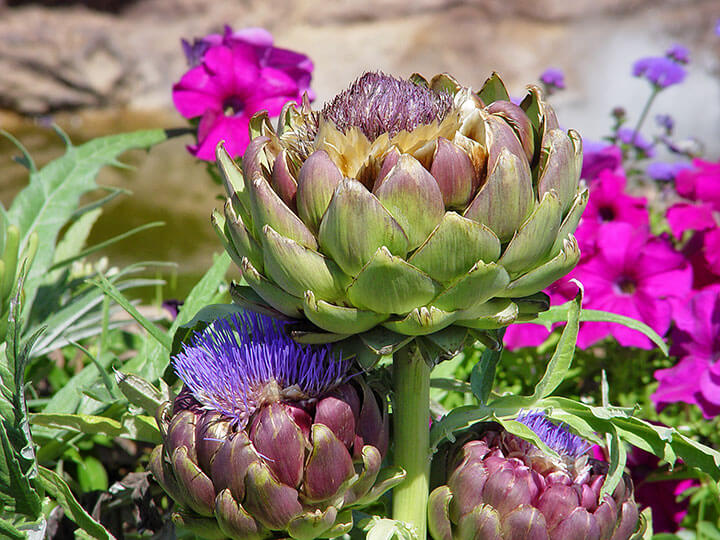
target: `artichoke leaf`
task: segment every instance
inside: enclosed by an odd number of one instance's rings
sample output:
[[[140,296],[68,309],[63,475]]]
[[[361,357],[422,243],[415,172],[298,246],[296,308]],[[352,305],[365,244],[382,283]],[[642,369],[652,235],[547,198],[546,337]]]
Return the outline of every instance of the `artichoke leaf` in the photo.
[[[388,318],[388,314],[379,313],[357,309],[358,308],[338,306],[317,298],[312,290],[307,290],[304,295],[303,308],[304,315],[315,325],[329,332],[340,334],[351,334],[364,332],[374,327]]]
[[[580,259],[580,251],[577,241],[573,235],[569,235],[563,242],[563,249],[559,254],[549,261],[511,282],[498,296],[505,297],[518,297],[527,296],[545,288],[567,274],[576,266]]]
[[[434,279],[446,285],[461,276],[465,275],[478,261],[493,262],[498,260],[501,250],[500,240],[487,226],[452,212],[446,212],[442,220],[425,241],[413,254],[408,260],[409,263],[426,273]]]
[[[544,194],[540,203],[531,215],[516,233],[498,262],[507,270],[511,277],[516,277],[537,266],[538,261],[543,261],[550,250],[557,237],[561,222],[562,214],[561,202],[554,190]]]
[[[243,258],[241,262],[241,268],[244,279],[262,299],[266,302],[273,308],[279,311],[288,317],[301,318],[300,308],[302,304],[302,300],[287,293],[269,281],[256,270],[247,258]]]
[[[311,290],[319,298],[330,302],[342,300],[345,296],[345,288],[350,284],[350,277],[343,273],[334,262],[316,251],[308,248],[278,233],[267,224],[263,229],[262,241],[265,271],[269,277],[285,291],[294,296],[301,298],[306,290]]]
[[[359,273],[380,247],[384,246],[393,255],[405,256],[408,250],[408,239],[402,228],[383,206],[378,199],[356,180],[344,179],[336,189],[320,224],[318,238],[322,251],[336,262],[345,273],[352,276]]]
[[[447,312],[432,306],[423,306],[412,310],[406,317],[396,320],[388,320],[381,324],[391,331],[406,335],[420,336],[440,331],[453,323],[457,316],[454,312]]]
[[[358,308],[383,313],[399,314],[404,315],[416,307],[429,304],[442,289],[440,285],[426,274],[399,257],[394,256],[386,247],[381,246],[355,278],[347,290],[347,296],[351,303]]]
[[[504,267],[495,263],[484,263],[481,259],[464,275],[458,279],[434,300],[432,305],[442,310],[450,312],[458,310],[468,309],[475,305],[484,304],[509,284],[510,278]]]

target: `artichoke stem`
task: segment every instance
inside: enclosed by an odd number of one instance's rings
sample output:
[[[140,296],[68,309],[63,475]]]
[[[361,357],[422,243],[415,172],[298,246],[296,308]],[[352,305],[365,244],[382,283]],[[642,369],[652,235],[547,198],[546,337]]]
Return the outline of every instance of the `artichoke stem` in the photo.
[[[395,465],[402,467],[406,472],[406,479],[393,490],[393,518],[413,525],[416,529],[420,540],[425,540],[427,536],[427,505],[429,489],[430,460],[429,437],[430,414],[429,410],[430,382],[430,368],[421,355],[414,341],[396,352],[393,364],[394,408],[393,412],[394,438],[394,455]]]

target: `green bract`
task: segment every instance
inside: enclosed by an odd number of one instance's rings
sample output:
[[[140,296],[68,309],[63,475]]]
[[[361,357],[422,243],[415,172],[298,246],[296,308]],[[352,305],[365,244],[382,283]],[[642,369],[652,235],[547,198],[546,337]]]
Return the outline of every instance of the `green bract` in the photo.
[[[217,157],[229,196],[223,214],[215,212],[212,220],[229,254],[241,269],[246,283],[233,289],[236,302],[309,321],[325,331],[341,335],[360,334],[381,325],[396,334],[420,337],[454,325],[479,331],[503,327],[515,321],[531,318],[548,304],[538,292],[571,270],[581,256],[573,234],[587,201],[587,190],[578,187],[583,148],[578,133],[559,129],[555,114],[533,86],[519,106],[512,103],[500,79],[494,74],[477,94],[446,75],[437,75],[429,82],[416,75],[407,82],[370,72],[316,113],[305,102],[299,110],[292,104],[285,107],[275,131],[262,113],[251,121],[251,141],[239,168],[220,144]]]

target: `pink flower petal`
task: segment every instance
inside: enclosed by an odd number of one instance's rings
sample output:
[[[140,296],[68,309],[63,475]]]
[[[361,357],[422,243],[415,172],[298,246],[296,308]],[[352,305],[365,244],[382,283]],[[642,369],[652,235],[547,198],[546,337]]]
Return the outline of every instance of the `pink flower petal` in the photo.
[[[246,116],[230,117],[219,115],[216,120],[209,128],[204,138],[198,141],[198,145],[193,147],[189,147],[190,151],[200,159],[211,161],[215,161],[215,153],[217,145],[221,140],[225,140],[225,146],[229,154],[234,157],[242,155],[249,141],[249,134],[248,132],[249,120]]]
[[[669,208],[665,214],[673,234],[676,238],[680,238],[685,231],[690,230],[701,230],[716,227],[716,224],[712,214],[712,209],[710,206],[701,204],[697,205],[686,203],[678,203]]]
[[[186,118],[195,118],[203,115],[206,110],[211,109],[221,110],[222,106],[222,98],[220,90],[202,65],[190,69],[180,80],[180,81],[173,86],[172,98],[174,103],[180,114]]]

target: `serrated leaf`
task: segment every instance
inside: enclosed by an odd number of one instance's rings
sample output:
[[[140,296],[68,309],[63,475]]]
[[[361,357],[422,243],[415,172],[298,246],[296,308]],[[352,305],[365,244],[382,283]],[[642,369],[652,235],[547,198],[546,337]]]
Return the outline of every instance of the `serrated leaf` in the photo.
[[[682,434],[674,428],[659,426],[633,416],[631,410],[614,407],[593,407],[567,398],[549,397],[541,401],[537,405],[549,410],[549,416],[573,425],[569,418],[573,416],[583,420],[594,432],[607,433],[616,428],[619,439],[649,452],[673,465],[677,459],[682,459],[686,466],[698,468],[716,481],[720,481],[720,452],[702,444]]]
[[[647,337],[667,356],[669,355],[668,347],[660,335],[643,322],[621,315],[599,310],[583,309],[580,315],[580,322],[614,322],[643,333]],[[561,305],[552,307],[548,310],[542,313],[538,314],[537,318],[528,322],[535,324],[541,324],[549,330],[553,323],[561,322],[567,319],[567,314],[573,301],[572,300]]]
[[[45,490],[64,510],[67,517],[73,521],[81,528],[97,540],[114,540],[113,536],[99,523],[90,516],[77,501],[64,480],[54,472],[40,466],[38,478],[42,486]]]
[[[27,305],[32,304],[38,286],[44,279],[53,257],[57,235],[74,213],[82,196],[96,188],[95,177],[103,166],[116,162],[117,156],[132,148],[147,148],[166,139],[164,130],[148,130],[97,138],[75,148],[66,139],[67,149],[65,155],[53,161],[38,171],[31,170],[29,184],[15,198],[7,213],[9,221],[19,227],[22,234],[20,246],[24,248],[33,232],[38,234],[39,248],[32,268],[28,277],[27,290]]]

